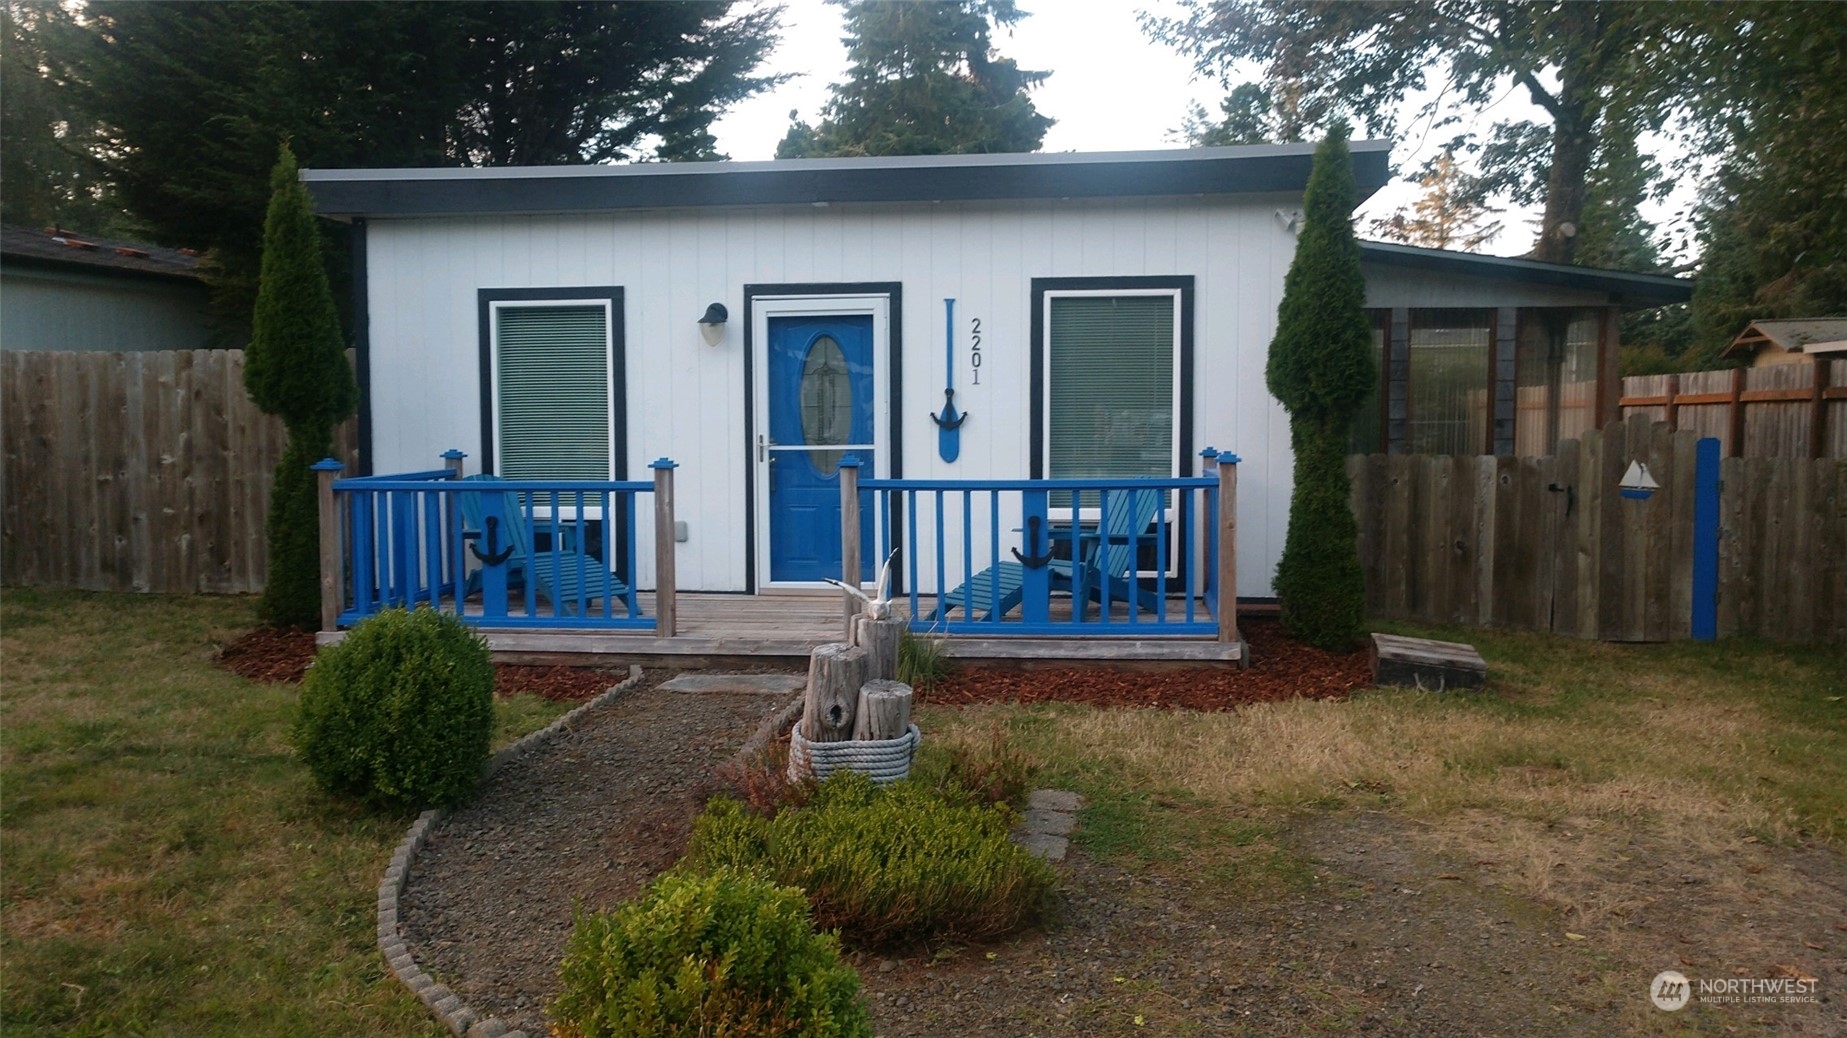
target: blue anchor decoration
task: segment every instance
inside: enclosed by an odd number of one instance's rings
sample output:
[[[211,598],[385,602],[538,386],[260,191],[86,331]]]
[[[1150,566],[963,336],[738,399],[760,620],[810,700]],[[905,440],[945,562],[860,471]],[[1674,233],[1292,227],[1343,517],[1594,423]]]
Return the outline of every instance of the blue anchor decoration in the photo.
[[[954,463],[959,455],[959,429],[968,417],[967,413],[958,413],[954,403],[953,373],[954,369],[954,298],[945,298],[946,314],[946,375],[945,404],[940,415],[932,413],[930,417],[939,429],[939,455],[945,463]]]
[[[1026,522],[1028,529],[1026,544],[1028,551],[1035,554],[1024,554],[1016,547],[1011,549],[1015,559],[1028,569],[1041,569],[1055,558],[1049,550],[1042,554],[1036,552],[1036,547],[1040,541],[1040,533],[1041,517],[1035,515],[1027,518]]]

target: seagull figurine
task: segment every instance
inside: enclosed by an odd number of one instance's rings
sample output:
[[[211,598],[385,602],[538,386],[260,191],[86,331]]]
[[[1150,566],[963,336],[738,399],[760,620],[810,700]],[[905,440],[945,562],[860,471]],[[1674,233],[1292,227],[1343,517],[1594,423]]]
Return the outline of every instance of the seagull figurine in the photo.
[[[893,564],[899,552],[895,548],[888,556],[880,570],[875,587],[878,598],[870,597],[857,586],[832,578],[824,578],[825,582],[838,587],[845,592],[860,599],[866,605],[868,614],[874,619],[881,620],[889,618],[891,609],[890,582]]]

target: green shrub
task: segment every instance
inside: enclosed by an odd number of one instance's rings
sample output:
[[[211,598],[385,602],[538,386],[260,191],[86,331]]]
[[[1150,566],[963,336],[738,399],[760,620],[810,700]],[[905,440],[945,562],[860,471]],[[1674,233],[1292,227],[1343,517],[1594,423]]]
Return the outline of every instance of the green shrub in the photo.
[[[686,861],[696,868],[748,870],[807,892],[818,925],[863,945],[937,938],[981,939],[1000,935],[1045,917],[1054,903],[1055,874],[1046,862],[1008,841],[1012,813],[1005,807],[951,802],[918,781],[898,782],[881,790],[858,773],[838,773],[819,785],[808,805],[764,819],[728,797],[714,798],[696,822]]]
[[[391,609],[359,623],[340,644],[322,648],[304,680],[300,709],[292,734],[293,744],[323,790],[391,808],[420,808],[459,801],[473,791],[483,771],[492,734],[494,673],[486,643],[454,615],[425,608],[412,611]]]
[[[727,1036],[731,1038],[854,1038],[873,1034],[865,1009],[858,1001],[859,976],[841,961],[835,937],[815,933],[802,892],[758,878],[724,870],[704,877],[677,869],[660,877],[641,900],[611,912],[578,916],[560,971],[561,994],[551,1007],[555,1034],[563,1038],[612,1038],[616,1036]]]

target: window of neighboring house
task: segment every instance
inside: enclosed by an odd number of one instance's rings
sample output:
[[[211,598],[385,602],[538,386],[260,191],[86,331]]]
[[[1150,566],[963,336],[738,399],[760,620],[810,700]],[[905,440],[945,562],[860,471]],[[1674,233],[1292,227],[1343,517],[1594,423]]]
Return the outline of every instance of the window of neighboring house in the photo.
[[[619,290],[602,290],[593,296],[578,296],[570,290],[483,292],[488,386],[486,416],[491,448],[491,470],[506,478],[607,480],[622,477],[620,326],[621,304]]]
[[[1516,351],[1516,455],[1542,456],[1554,453],[1560,440],[1575,439],[1594,426],[1598,358],[1602,329],[1601,314],[1595,309],[1533,308],[1521,310]]]
[[[1375,377],[1372,391],[1356,411],[1350,437],[1349,453],[1361,454],[1381,453],[1385,451],[1385,433],[1383,424],[1385,388],[1387,384],[1385,350],[1390,314],[1390,310],[1368,310],[1367,314],[1371,328],[1371,347],[1375,368]]]
[[[1105,288],[1044,290],[1043,294],[1043,477],[1052,478],[1171,476],[1176,475],[1180,424],[1179,391],[1183,294],[1181,288]],[[1069,495],[1055,495],[1054,505],[1069,507]]]
[[[1494,330],[1491,310],[1421,309],[1411,311],[1407,345],[1408,373],[1405,432],[1407,453],[1454,455],[1478,455],[1490,453],[1491,363]]]

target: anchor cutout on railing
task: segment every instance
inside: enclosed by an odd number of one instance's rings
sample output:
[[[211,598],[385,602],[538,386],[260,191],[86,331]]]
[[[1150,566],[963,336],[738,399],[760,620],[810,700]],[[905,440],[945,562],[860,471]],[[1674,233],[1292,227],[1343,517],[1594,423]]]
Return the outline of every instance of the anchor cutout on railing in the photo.
[[[1054,559],[1051,552],[1040,555],[1023,555],[1018,548],[1012,548],[1012,553],[1017,560],[1028,569],[1042,569]],[[1041,518],[1037,516],[1030,516],[1026,521],[1028,530],[1027,545],[1030,551],[1038,543]]]
[[[959,429],[969,416],[965,413],[958,413],[954,403],[953,373],[954,369],[954,299],[945,299],[946,317],[946,375],[945,404],[940,416],[934,413],[929,416],[939,429],[939,456],[946,462],[954,462],[959,455]]]
[[[471,543],[469,546],[472,553],[483,563],[490,566],[497,566],[507,561],[513,553],[514,547],[511,543],[503,550],[497,550],[497,530],[499,523],[498,518],[489,516],[483,521],[484,535],[487,545],[487,550],[484,554],[478,545]]]

